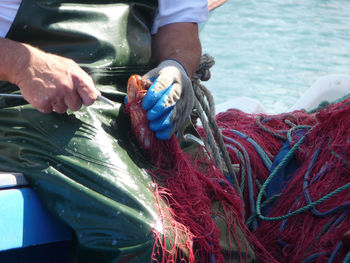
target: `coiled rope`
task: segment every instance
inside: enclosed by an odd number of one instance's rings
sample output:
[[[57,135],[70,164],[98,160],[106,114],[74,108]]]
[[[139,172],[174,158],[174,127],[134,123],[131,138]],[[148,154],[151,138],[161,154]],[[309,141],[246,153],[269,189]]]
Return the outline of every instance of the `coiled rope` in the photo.
[[[193,78],[192,83],[195,95],[194,108],[199,117],[206,134],[206,138],[204,143],[214,162],[223,173],[232,180],[235,189],[242,199],[242,196],[235,170],[232,163],[228,152],[225,145],[223,136],[221,131],[218,127],[215,116],[216,116],[215,103],[210,91],[203,85],[199,82],[209,80],[211,75],[210,69],[215,63],[214,58],[207,54],[201,56],[200,66]]]

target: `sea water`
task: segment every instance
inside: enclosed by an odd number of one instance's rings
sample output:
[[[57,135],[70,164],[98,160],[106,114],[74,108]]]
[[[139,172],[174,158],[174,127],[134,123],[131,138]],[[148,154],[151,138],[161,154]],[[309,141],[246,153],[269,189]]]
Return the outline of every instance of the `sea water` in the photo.
[[[225,4],[212,12],[208,22],[200,33],[202,44],[203,53],[207,53],[214,57],[215,63],[211,70],[211,79],[203,84],[210,89],[217,105],[221,103],[225,103],[237,97],[243,96],[259,100],[269,113],[277,113],[285,111],[294,104],[297,100],[315,81],[323,76],[331,74],[350,74],[350,0],[308,0],[304,1],[296,0],[268,0],[264,1],[256,0],[228,0]]]

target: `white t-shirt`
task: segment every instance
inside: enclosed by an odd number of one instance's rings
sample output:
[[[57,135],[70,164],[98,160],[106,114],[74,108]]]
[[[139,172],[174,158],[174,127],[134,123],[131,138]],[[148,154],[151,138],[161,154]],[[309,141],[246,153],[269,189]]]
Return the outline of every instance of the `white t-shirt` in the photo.
[[[21,2],[21,0],[0,0],[0,37],[5,37],[7,33],[10,28],[13,21],[16,15]]]
[[[152,34],[156,33],[159,27],[161,27],[167,24],[179,22],[189,22],[200,23],[208,21],[208,7],[207,0],[158,0],[158,8],[152,29]]]
[[[207,0],[158,0],[158,5],[159,5],[152,29],[152,34],[155,34],[157,32],[158,28],[167,24],[179,22],[190,22],[199,23],[207,21],[208,17],[208,11]],[[9,30],[15,17],[19,7],[22,0],[0,0],[0,37],[5,37]]]

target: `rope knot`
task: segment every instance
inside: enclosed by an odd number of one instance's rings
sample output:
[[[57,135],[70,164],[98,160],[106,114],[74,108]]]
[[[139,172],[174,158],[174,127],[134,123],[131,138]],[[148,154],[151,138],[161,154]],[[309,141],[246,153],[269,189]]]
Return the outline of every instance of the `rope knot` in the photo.
[[[202,81],[207,81],[210,79],[211,75],[210,69],[215,63],[214,58],[211,56],[207,54],[203,54],[201,58],[199,68],[196,72],[194,76],[194,79],[199,79]]]

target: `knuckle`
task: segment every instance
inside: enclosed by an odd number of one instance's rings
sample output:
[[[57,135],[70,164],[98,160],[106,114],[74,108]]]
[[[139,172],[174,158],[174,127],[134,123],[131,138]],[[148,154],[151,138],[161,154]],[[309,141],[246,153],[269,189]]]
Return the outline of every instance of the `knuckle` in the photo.
[[[48,101],[42,100],[37,100],[39,101],[34,101],[36,102],[32,104],[33,106],[34,107],[40,110],[41,111],[45,110],[46,109],[51,108],[49,107],[50,103],[49,105]]]
[[[58,106],[54,106],[54,110],[58,113],[62,114],[66,112],[67,108],[65,105],[60,105]]]
[[[36,108],[41,112],[47,114],[52,112],[52,107],[48,105],[46,105],[44,106]]]
[[[84,102],[85,105],[88,106],[92,105],[93,104],[95,100],[91,98],[87,98]]]
[[[65,58],[65,60],[68,66],[73,67],[71,66],[76,66],[77,65],[75,61],[73,59],[69,58]]]
[[[80,110],[80,109],[82,105],[82,103],[76,103],[78,104],[74,104],[69,107],[69,109],[73,111],[77,111]]]

